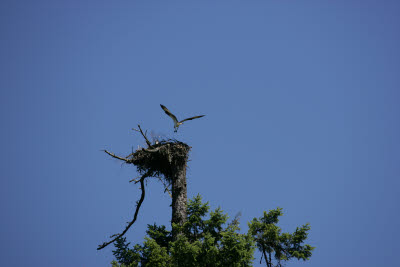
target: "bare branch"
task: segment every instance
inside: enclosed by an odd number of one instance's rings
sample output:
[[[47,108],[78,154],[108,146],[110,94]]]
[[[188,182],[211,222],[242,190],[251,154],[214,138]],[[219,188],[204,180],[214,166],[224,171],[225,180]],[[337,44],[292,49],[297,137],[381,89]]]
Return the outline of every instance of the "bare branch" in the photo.
[[[135,182],[135,184],[139,182],[140,182],[140,180],[138,176],[137,178],[135,178],[129,181],[130,182]]]
[[[148,140],[146,136],[147,130],[146,133],[143,133],[143,132],[139,124],[138,126],[139,130],[133,128],[131,129],[141,133],[144,138],[145,139],[148,146],[152,148],[151,142]]]
[[[131,163],[131,160],[129,159],[117,156],[113,153],[110,152],[106,150],[103,151],[114,158],[124,161],[127,163]]]
[[[135,151],[133,150],[133,146],[132,148],[132,152],[127,156],[124,158],[129,158],[129,157],[134,155]]]
[[[168,188],[168,187],[162,178],[157,176],[156,178],[157,178],[161,181],[163,185],[165,190],[164,189],[164,193],[167,192],[172,199],[172,195],[169,189]]]
[[[145,173],[140,179],[141,188],[140,186],[141,191],[141,196],[138,202],[137,201],[136,209],[135,211],[133,220],[130,222],[129,223],[125,229],[121,234],[115,234],[109,237],[114,239],[108,242],[104,242],[103,244],[98,246],[97,250],[100,250],[112,243],[119,238],[121,238],[129,229],[134,223],[136,221],[139,210],[144,200],[145,196],[145,186],[144,182],[145,178],[149,177],[150,173]]]
[[[130,154],[125,157],[125,158],[129,158],[129,157],[134,155],[134,153],[130,153]]]

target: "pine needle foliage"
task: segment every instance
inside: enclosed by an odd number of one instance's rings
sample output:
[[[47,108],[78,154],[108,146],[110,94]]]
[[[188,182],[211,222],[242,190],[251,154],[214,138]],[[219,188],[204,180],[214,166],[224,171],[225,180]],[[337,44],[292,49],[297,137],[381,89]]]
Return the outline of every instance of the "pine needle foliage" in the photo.
[[[310,227],[308,223],[300,227],[297,227],[294,233],[281,233],[281,228],[276,225],[279,221],[279,217],[283,215],[281,207],[268,212],[264,212],[263,216],[259,218],[255,218],[250,222],[248,224],[249,228],[249,232],[253,237],[257,244],[258,249],[261,252],[268,267],[282,267],[284,262],[294,258],[298,259],[307,260],[312,256],[312,252],[315,248],[307,244],[302,245],[307,238]]]
[[[304,243],[307,238],[310,227],[308,223],[298,228],[292,233],[282,233],[282,229],[276,225],[283,214],[281,208],[274,209],[263,213],[262,217],[254,219],[248,223],[249,229],[247,234],[240,234],[238,215],[228,224],[228,215],[218,208],[210,212],[209,202],[202,203],[201,196],[197,195],[187,204],[187,221],[182,225],[173,224],[173,228],[181,233],[176,239],[172,239],[172,231],[167,230],[165,226],[148,225],[147,234],[142,245],[137,244],[131,249],[125,238],[118,238],[114,244],[116,248],[113,252],[116,259],[112,263],[112,267],[134,267],[157,266],[161,267],[184,266],[235,267],[252,266],[253,256],[256,246],[263,255],[260,262],[264,261],[268,267],[282,267],[284,263],[294,258],[300,260],[308,260],[312,255],[312,251],[316,248]]]
[[[198,267],[208,266],[213,267],[226,266],[241,267],[252,266],[253,255],[255,248],[255,244],[251,235],[239,233],[238,222],[227,224],[228,217],[222,210],[218,208],[213,211],[209,212],[210,208],[208,202],[203,204],[199,195],[188,202],[187,209],[188,219],[183,225],[173,225],[181,234],[174,240],[173,240],[171,231],[166,230],[166,226],[148,225],[147,234],[143,245],[137,245],[130,249],[124,238],[119,238],[114,245],[118,248],[113,252],[117,261],[112,262],[112,267],[129,267],[158,266],[162,267],[179,266],[189,266]]]

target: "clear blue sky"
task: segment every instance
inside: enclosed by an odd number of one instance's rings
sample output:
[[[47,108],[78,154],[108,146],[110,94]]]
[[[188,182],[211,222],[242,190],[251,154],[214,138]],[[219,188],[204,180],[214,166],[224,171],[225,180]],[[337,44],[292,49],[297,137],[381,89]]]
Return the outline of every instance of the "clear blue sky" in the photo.
[[[127,182],[136,176],[135,169],[109,157],[99,150],[107,149],[124,156],[145,142],[131,129],[139,123],[155,135],[178,138],[192,146],[188,174],[188,194],[190,198],[199,193],[215,208],[219,206],[231,216],[242,211],[241,228],[247,232],[247,221],[260,216],[264,210],[282,207],[285,213],[280,224],[284,231],[294,231],[296,226],[309,222],[312,226],[308,242],[317,248],[309,262],[290,262],[288,266],[330,267],[337,266],[394,266],[398,264],[399,235],[400,165],[399,89],[400,85],[400,5],[398,1],[299,1],[272,0],[236,1],[4,1],[0,2],[0,91],[1,145],[0,226],[2,266],[109,266],[112,259],[111,247],[97,252],[97,246],[122,229],[131,218],[140,190]],[[170,201],[159,182],[152,180],[148,185],[148,194],[135,227],[126,236],[133,243],[142,242],[147,223],[170,224]],[[175,136],[171,121],[158,106],[163,104],[180,117],[203,114],[208,116],[183,125]]]

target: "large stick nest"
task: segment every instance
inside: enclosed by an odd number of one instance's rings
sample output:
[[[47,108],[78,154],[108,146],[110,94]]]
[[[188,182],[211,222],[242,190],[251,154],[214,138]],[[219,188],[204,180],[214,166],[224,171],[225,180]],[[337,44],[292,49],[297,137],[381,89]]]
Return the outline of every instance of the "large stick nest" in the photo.
[[[135,152],[128,157],[132,164],[136,166],[139,173],[142,174],[146,173],[150,176],[159,176],[163,175],[168,182],[171,182],[173,176],[176,172],[177,168],[185,167],[187,162],[190,146],[182,142],[175,140],[170,139],[157,142],[150,147],[146,149],[143,148]]]

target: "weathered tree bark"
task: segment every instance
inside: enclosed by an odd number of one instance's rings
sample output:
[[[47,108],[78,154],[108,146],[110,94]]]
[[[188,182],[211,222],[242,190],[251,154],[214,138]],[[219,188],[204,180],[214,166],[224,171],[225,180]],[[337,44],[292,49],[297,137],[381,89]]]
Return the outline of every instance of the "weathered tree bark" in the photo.
[[[176,166],[175,172],[172,178],[172,217],[171,224],[173,223],[177,224],[182,225],[186,222],[187,214],[187,191],[186,172],[186,168],[187,156],[184,165]],[[175,240],[179,233],[175,233],[173,230],[173,237]]]

